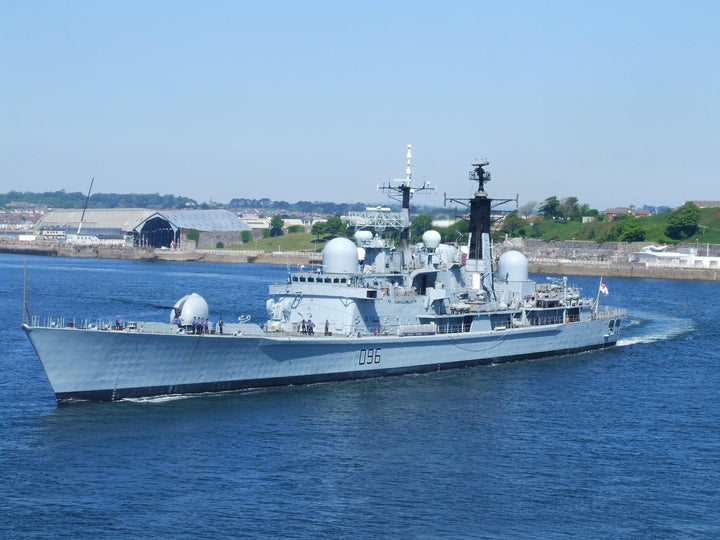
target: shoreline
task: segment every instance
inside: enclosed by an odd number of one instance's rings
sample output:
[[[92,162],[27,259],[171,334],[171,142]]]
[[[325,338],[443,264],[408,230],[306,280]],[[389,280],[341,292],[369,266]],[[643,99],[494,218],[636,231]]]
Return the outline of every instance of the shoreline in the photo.
[[[530,273],[541,274],[592,276],[710,281],[720,281],[720,268],[700,268],[649,266],[642,263],[629,262],[628,258],[631,253],[638,250],[638,245],[617,243],[587,245],[594,243],[581,242],[544,242],[536,240],[513,240],[500,245],[501,249],[518,249],[528,256]],[[43,256],[155,261],[200,262],[213,262],[243,264],[259,263],[285,265],[313,265],[322,263],[322,253],[306,252],[265,252],[252,250],[239,250],[197,249],[193,251],[183,251],[125,247],[59,244],[55,243],[31,244],[0,242],[0,253]],[[563,257],[571,254],[572,258]]]

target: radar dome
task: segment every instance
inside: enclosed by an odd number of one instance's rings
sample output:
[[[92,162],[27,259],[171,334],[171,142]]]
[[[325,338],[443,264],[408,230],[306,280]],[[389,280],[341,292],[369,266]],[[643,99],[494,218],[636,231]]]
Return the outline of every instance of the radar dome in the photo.
[[[196,293],[193,293],[185,296],[176,303],[171,312],[171,322],[176,317],[180,317],[183,325],[191,325],[193,318],[199,318],[208,319],[208,305],[204,298]]]
[[[434,250],[439,246],[441,239],[440,233],[434,230],[429,230],[424,233],[422,237],[422,241],[426,248],[430,250]]]
[[[358,252],[354,243],[346,238],[335,238],[326,244],[322,251],[323,259],[323,271],[326,273],[338,273],[343,274],[358,273]]]
[[[499,278],[508,281],[528,281],[528,259],[520,252],[513,249],[502,254],[498,261],[497,273]]]
[[[372,231],[362,230],[357,230],[354,235],[355,241],[357,245],[361,245],[363,243],[369,242],[373,237]]]

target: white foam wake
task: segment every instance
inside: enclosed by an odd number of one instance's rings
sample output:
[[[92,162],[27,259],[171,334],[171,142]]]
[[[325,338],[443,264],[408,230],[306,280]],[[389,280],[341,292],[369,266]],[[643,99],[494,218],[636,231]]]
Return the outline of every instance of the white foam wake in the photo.
[[[617,346],[625,346],[650,343],[672,339],[695,330],[694,322],[688,319],[684,319],[680,318],[654,314],[642,314],[639,319],[632,319],[624,326],[623,331],[631,335],[622,337],[617,341]]]

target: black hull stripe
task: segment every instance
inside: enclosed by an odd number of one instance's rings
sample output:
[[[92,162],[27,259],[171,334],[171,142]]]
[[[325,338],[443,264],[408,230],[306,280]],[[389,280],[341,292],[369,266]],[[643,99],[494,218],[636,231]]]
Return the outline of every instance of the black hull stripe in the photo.
[[[494,364],[534,359],[543,357],[572,354],[597,349],[613,347],[615,342],[608,343],[579,348],[568,349],[524,355],[518,355],[492,359],[471,360],[395,368],[364,370],[336,373],[300,376],[213,382],[143,387],[64,392],[56,393],[57,402],[80,401],[110,401],[128,398],[155,397],[169,395],[224,392],[254,388],[308,384],[401,375],[413,373],[424,373],[473,366]]]

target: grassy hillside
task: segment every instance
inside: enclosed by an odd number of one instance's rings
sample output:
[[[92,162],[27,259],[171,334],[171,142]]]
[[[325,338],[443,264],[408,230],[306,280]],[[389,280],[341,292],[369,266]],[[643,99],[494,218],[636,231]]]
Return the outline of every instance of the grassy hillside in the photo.
[[[643,218],[620,217],[610,221],[602,219],[583,224],[578,221],[562,222],[544,220],[531,227],[527,227],[527,234],[519,236],[543,239],[547,241],[588,240],[599,242],[620,241],[623,227],[631,219],[638,219],[645,231],[645,242],[654,242],[666,244],[676,243],[664,234],[672,213],[668,212]],[[318,239],[310,233],[293,233],[277,237],[265,238],[231,249],[248,250],[259,250],[267,252],[282,251],[321,251],[329,239],[325,238]],[[689,243],[697,242],[702,243],[720,244],[720,208],[700,209],[699,229],[697,234],[683,241]],[[461,238],[458,231],[441,229],[445,239],[454,241]],[[413,238],[419,238],[421,234],[413,234]],[[505,234],[497,233],[497,240]],[[467,240],[466,235],[462,241]]]
[[[529,227],[527,236],[549,241],[578,240],[590,240],[599,242],[612,241],[622,241],[622,234],[623,228],[631,219],[637,219],[645,232],[644,242],[677,243],[664,234],[672,214],[668,212],[643,218],[636,218],[621,216],[609,221],[602,219],[585,224],[575,221],[565,223],[548,220],[541,220],[536,225]],[[697,233],[688,238],[685,242],[694,242],[720,244],[720,208],[700,209],[699,229]]]
[[[233,249],[246,250],[259,250],[267,252],[282,251],[308,251],[321,250],[327,241],[323,239],[316,241],[316,237],[309,233],[292,233],[277,237],[259,239]]]

